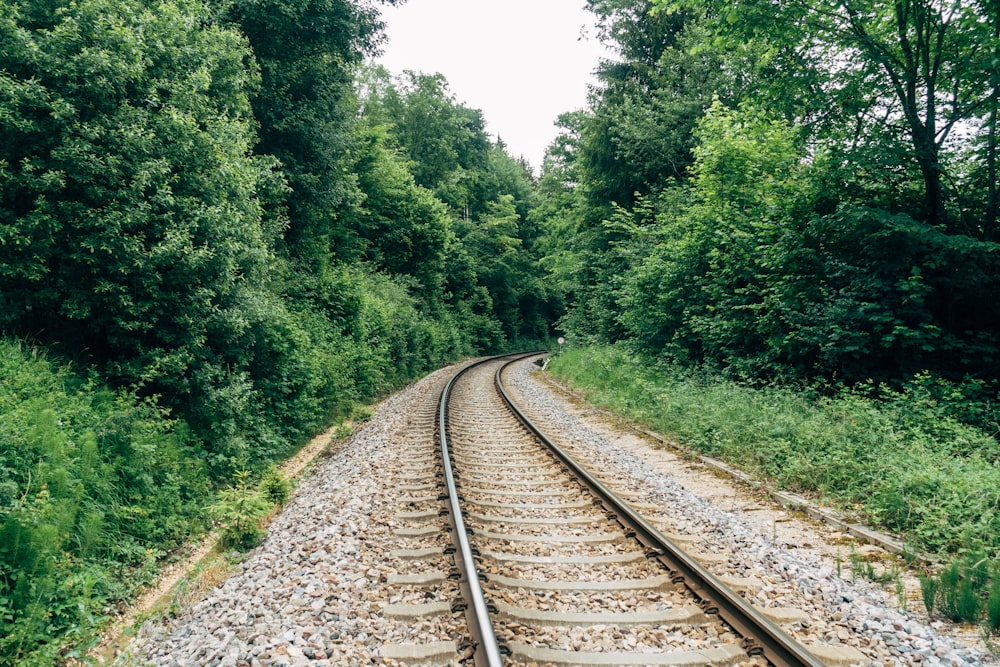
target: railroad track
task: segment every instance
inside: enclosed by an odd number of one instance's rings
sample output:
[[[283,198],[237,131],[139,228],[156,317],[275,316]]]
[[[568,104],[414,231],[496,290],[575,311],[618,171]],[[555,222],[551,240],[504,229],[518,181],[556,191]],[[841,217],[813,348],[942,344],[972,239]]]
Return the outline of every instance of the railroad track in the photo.
[[[401,546],[393,554],[403,564],[391,582],[401,590],[384,608],[385,615],[419,627],[435,616],[465,616],[467,631],[452,641],[394,643],[381,647],[381,657],[391,663],[494,666],[505,665],[792,665],[813,667],[849,663],[853,654],[817,656],[779,627],[780,618],[796,618],[786,610],[772,609],[766,614],[749,605],[739,593],[754,582],[712,575],[702,562],[712,557],[688,554],[668,537],[670,519],[659,508],[619,498],[612,489],[551,441],[524,415],[515,416],[516,408],[502,386],[500,370],[509,358],[470,365],[445,385],[432,418],[439,438],[413,438],[397,474],[401,508],[396,531]],[[415,418],[415,427],[430,428],[430,410]],[[448,531],[448,547],[442,550],[440,532]]]

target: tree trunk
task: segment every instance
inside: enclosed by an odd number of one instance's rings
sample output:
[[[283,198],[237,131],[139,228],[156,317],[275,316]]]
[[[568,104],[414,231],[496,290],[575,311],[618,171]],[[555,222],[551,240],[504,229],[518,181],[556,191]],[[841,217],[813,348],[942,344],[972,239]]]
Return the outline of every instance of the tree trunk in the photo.
[[[995,232],[998,216],[1000,212],[1000,190],[997,179],[997,138],[998,106],[1000,106],[1000,80],[994,72],[990,102],[989,128],[988,132],[985,158],[987,170],[988,190],[988,202],[982,226],[983,240],[991,241]],[[1000,10],[995,8],[991,18],[993,22],[994,37],[1000,45]],[[1000,46],[994,48],[994,63],[1000,56]]]
[[[927,136],[930,131],[923,127],[920,132],[914,132],[913,139],[917,161],[924,181],[925,187],[926,222],[931,226],[944,225],[951,231],[945,205],[945,196],[942,180],[942,171],[939,163],[937,146],[932,137]]]

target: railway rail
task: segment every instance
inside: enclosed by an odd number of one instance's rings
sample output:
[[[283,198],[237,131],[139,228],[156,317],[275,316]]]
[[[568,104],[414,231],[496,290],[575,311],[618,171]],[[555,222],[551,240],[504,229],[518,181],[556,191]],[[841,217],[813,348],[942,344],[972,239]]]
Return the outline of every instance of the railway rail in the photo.
[[[407,508],[399,519],[433,524],[398,531],[402,538],[428,537],[435,529],[434,520],[446,521],[454,567],[446,572],[425,569],[419,556],[441,550],[399,549],[396,554],[410,560],[412,573],[396,576],[398,585],[415,589],[458,585],[462,602],[441,602],[447,595],[424,591],[435,602],[387,604],[386,613],[420,624],[428,615],[464,612],[468,637],[424,645],[403,643],[383,646],[382,657],[402,663],[500,665],[756,665],[818,667],[827,664],[773,621],[783,610],[758,611],[736,590],[753,584],[716,576],[668,536],[660,508],[627,501],[547,436],[521,411],[503,385],[502,376],[509,359],[489,359],[467,366],[444,385],[436,413],[439,456],[425,446],[412,454],[412,466],[401,472],[400,500]],[[420,600],[419,592],[404,599]]]

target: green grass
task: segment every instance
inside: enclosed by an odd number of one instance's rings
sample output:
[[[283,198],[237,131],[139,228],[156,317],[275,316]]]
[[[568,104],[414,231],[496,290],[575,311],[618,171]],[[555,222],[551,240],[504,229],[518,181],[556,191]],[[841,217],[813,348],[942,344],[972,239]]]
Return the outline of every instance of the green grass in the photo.
[[[200,507],[211,497],[208,476],[186,429],[154,404],[124,392],[116,392],[48,358],[42,350],[0,338],[0,666],[41,667],[83,654],[96,639],[96,632],[118,601],[128,599],[154,576],[161,557],[207,525]]]
[[[990,435],[954,420],[916,383],[904,391],[843,390],[834,396],[821,397],[813,391],[786,387],[752,388],[704,374],[638,358],[620,347],[573,349],[555,358],[549,367],[552,374],[585,393],[590,400],[647,425],[688,448],[727,461],[783,489],[806,493],[850,512],[870,524],[902,535],[912,548],[943,555],[979,549],[993,558],[1000,556],[1000,446]]]

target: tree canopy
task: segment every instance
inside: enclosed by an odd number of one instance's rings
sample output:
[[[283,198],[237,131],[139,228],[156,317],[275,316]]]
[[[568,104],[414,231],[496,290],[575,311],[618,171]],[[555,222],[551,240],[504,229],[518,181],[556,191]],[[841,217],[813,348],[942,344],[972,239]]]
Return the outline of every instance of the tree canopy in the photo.
[[[573,172],[560,188],[545,190],[538,210],[548,264],[559,271],[572,304],[562,323],[568,332],[599,340],[628,340],[644,350],[706,364],[754,381],[776,377],[857,382],[870,378],[892,382],[924,369],[958,382],[968,378],[996,385],[1000,313],[990,296],[998,281],[996,144],[998,17],[995,6],[971,0],[802,0],[721,4],[692,0],[616,0],[589,3],[618,58],[603,65],[588,109],[578,115],[549,153],[552,175]]]

